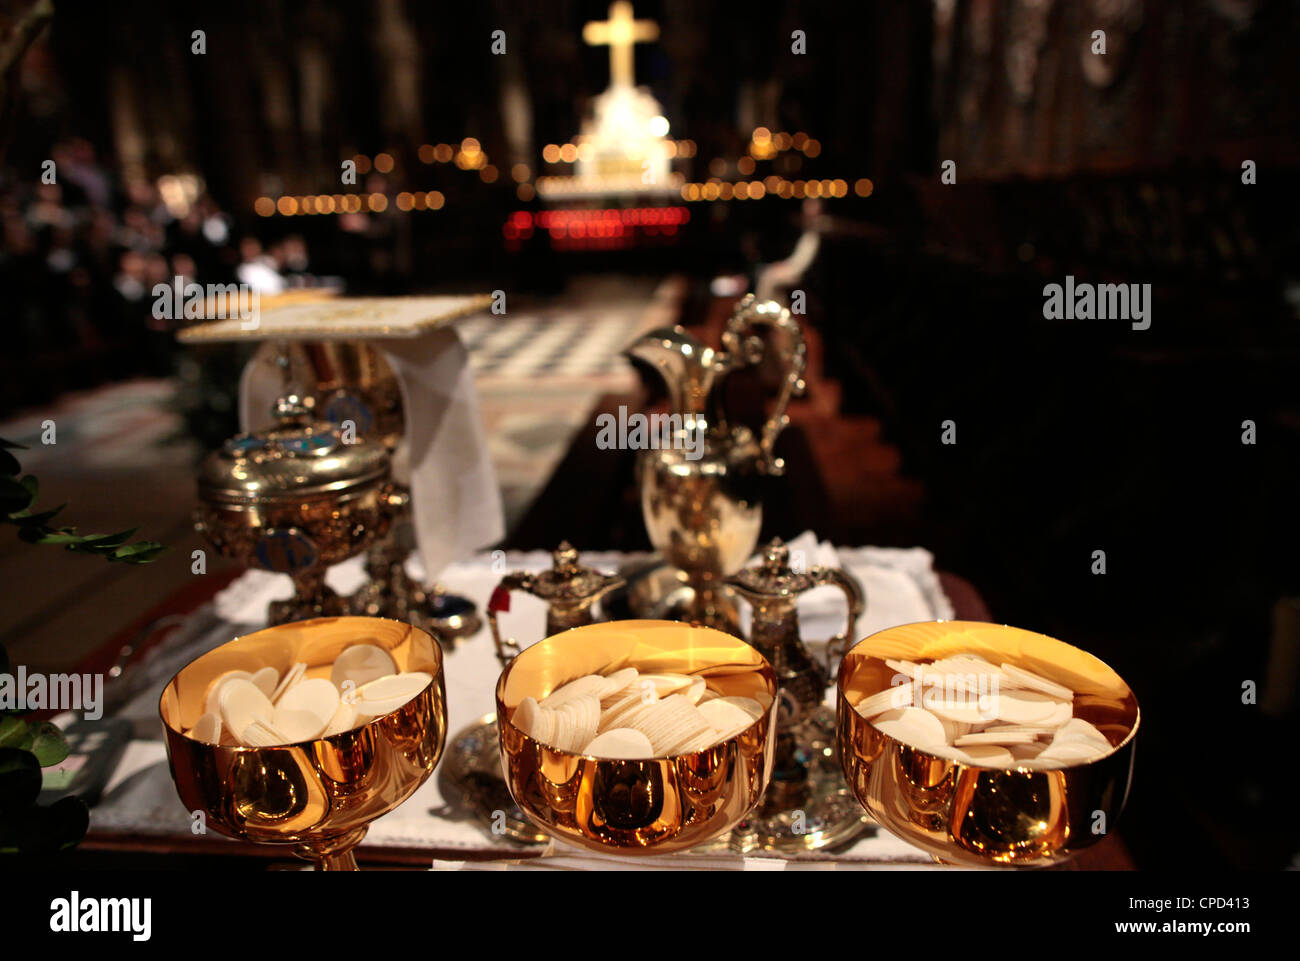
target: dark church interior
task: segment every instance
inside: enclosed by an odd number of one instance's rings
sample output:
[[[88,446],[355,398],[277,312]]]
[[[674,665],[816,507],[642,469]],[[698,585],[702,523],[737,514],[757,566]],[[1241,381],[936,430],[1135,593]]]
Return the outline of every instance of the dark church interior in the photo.
[[[803,536],[839,548],[923,549],[953,613],[933,618],[988,622],[1045,634],[1094,655],[1129,684],[1142,713],[1127,799],[1115,833],[1075,862],[1083,870],[1234,871],[1300,868],[1300,827],[1284,813],[1300,686],[1300,229],[1295,218],[1300,161],[1300,7],[1285,0],[943,0],[844,3],[635,1],[634,41],[616,50],[617,16],[606,0],[492,0],[479,4],[310,0],[3,0],[0,4],[0,276],[9,304],[0,361],[0,438],[40,484],[39,507],[68,503],[58,522],[166,546],[146,564],[106,563],[10,532],[0,539],[5,670],[109,672],[106,692],[186,632],[251,565],[215,550],[195,524],[195,479],[205,458],[241,431],[241,371],[270,340],[186,338],[206,316],[158,316],[157,285],[247,285],[269,303],[492,296],[493,308],[457,321],[502,505],[501,537],[474,545],[476,558],[541,568],[563,541],[601,571],[661,549],[644,515],[637,450],[602,448],[602,415],[673,410],[674,391],[648,362],[623,353],[647,328],[673,327],[716,347],[747,292],[788,311],[806,342],[806,370],[774,449],[786,468],[756,478],[761,544]],[[100,813],[125,782],[111,780],[79,844],[53,855],[72,867],[152,867],[164,853],[189,868],[248,869],[249,855],[150,838]],[[609,174],[600,109],[609,92],[657,105],[644,164]],[[770,353],[718,390],[730,416],[760,435],[784,376]],[[1099,292],[1050,309],[1050,287]],[[461,589],[482,610],[498,599]]]

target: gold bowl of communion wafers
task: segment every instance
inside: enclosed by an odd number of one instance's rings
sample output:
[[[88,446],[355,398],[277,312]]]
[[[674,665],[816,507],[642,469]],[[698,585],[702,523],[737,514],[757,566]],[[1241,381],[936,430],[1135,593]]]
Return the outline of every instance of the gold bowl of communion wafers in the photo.
[[[352,849],[364,837],[369,823],[407,800],[432,773],[444,749],[447,721],[441,646],[427,633],[403,622],[371,617],[339,617],[298,621],[261,630],[225,643],[189,663],[165,687],[159,704],[170,768],[181,802],[205,827],[240,840],[281,845],[324,870],[356,870]],[[347,650],[361,651],[384,665],[355,677],[358,682],[384,675],[333,700],[341,715],[348,709],[352,715],[306,740],[258,738],[272,746],[253,746],[233,732],[233,723],[205,732],[203,724],[215,695],[225,716],[241,706],[226,696],[233,687],[259,683],[264,672],[270,679],[283,678],[271,696],[282,709],[296,692],[319,693],[337,683],[339,666]],[[400,671],[406,690],[383,705],[353,697],[393,681]],[[348,700],[369,709],[345,707]]]
[[[521,652],[502,673],[496,689],[502,763],[510,793],[531,822],[555,837],[595,851],[629,855],[666,854],[718,838],[741,821],[759,802],[773,773],[778,689],[773,668],[756,650],[734,636],[715,630],[672,621],[628,620],[582,626],[548,637]],[[577,708],[578,697],[552,711],[548,704],[589,681],[599,689],[604,680],[621,690],[603,689],[593,696],[602,704],[600,735],[588,741],[595,722],[576,741],[555,729],[545,735],[536,718],[550,711],[557,717]],[[731,711],[731,704],[753,705],[753,713],[702,734],[661,734],[654,717],[677,708],[694,717],[683,701],[698,703],[699,713],[717,717],[708,704]],[[611,757],[608,739],[636,725],[635,716],[642,716],[648,750]],[[604,722],[611,717],[625,718],[611,727]]]
[[[847,783],[871,816],[884,827],[941,861],[970,866],[1012,865],[1046,866],[1064,861],[1113,832],[1130,788],[1140,714],[1135,696],[1123,679],[1101,660],[1064,642],[1025,630],[990,623],[953,621],[904,625],[881,631],[859,642],[843,658],[838,677],[837,718],[841,762]]]

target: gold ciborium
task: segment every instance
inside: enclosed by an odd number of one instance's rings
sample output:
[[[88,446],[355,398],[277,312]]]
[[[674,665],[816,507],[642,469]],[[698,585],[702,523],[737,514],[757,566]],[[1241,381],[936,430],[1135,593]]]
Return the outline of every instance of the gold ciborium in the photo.
[[[721,351],[704,345],[680,327],[652,330],[628,348],[628,355],[654,366],[667,385],[672,410],[657,447],[640,451],[637,467],[644,521],[651,542],[690,590],[682,606],[668,611],[668,615],[739,635],[738,612],[722,580],[739,570],[754,551],[762,524],[761,485],[764,476],[781,474],[785,465],[774,454],[777,438],[788,422],[786,412],[790,399],[804,389],[805,347],[800,329],[787,310],[775,302],[757,302],[751,294],[741,301],[726,327]],[[747,426],[728,424],[718,394],[726,374],[763,361],[766,345],[771,345],[781,370],[781,385],[773,412],[757,437]]]
[[[521,652],[501,675],[496,690],[502,764],[511,796],[533,824],[555,837],[597,852],[627,855],[663,854],[683,850],[719,838],[741,821],[760,800],[772,774],[776,724],[776,678],[769,663],[749,645],[720,631],[667,621],[617,621],[575,628],[542,640]],[[711,748],[689,754],[643,760],[610,760],[570,753],[539,742],[516,727],[510,718],[523,697],[541,698],[570,679],[627,667],[648,673],[677,673],[706,677],[710,686],[726,694],[752,697],[770,706],[750,727]]]
[[[593,622],[592,605],[607,593],[623,585],[622,577],[604,574],[579,564],[578,553],[566,540],[552,554],[552,569],[538,573],[516,571],[507,573],[493,591],[487,607],[488,621],[500,665],[505,670],[522,649],[514,639],[501,636],[498,614],[509,611],[511,591],[528,592],[547,603],[545,637]],[[503,778],[496,715],[489,715],[455,734],[442,776],[457,787],[482,821],[500,830],[500,816],[504,813],[504,832],[513,839],[530,843],[544,842],[548,838],[529,823],[510,797]]]
[[[390,482],[390,458],[382,445],[363,436],[350,438],[328,422],[315,420],[309,400],[290,392],[276,401],[276,425],[267,430],[237,435],[203,461],[198,478],[200,505],[195,515],[196,526],[221,553],[249,566],[291,575],[296,589],[293,600],[272,602],[267,615],[270,623],[349,613],[350,603],[324,584],[327,568],[358,553],[387,532],[396,503]]]
[[[846,781],[868,812],[881,825],[941,861],[974,866],[1007,865],[1046,866],[1064,861],[1113,832],[1128,793],[1133,771],[1135,741],[1140,718],[1137,702],[1128,685],[1100,659],[1056,639],[1016,628],[980,622],[916,623],[884,630],[861,641],[844,656],[839,673],[837,707],[840,755]],[[1009,663],[1075,691],[1073,713],[1095,725],[1113,746],[1110,755],[1054,769],[992,768],[941,757],[889,737],[858,713],[855,706],[868,696],[889,689],[897,676],[885,658],[921,662],[962,653],[976,654],[998,665]]]
[[[369,823],[407,800],[434,770],[443,750],[446,733],[446,710],[441,649],[429,634],[408,624],[378,618],[340,617],[295,622],[255,632],[217,647],[183,668],[165,688],[159,704],[170,768],[182,803],[223,835],[259,843],[280,844],[324,870],[357,870],[352,850],[364,837]],[[204,711],[204,699],[212,681],[228,670],[256,670],[270,665],[283,675],[295,662],[308,664],[306,678],[330,677],[330,664],[346,648],[361,642],[386,649],[401,671],[424,671],[434,676],[424,690],[398,709],[351,730],[295,744],[260,748],[214,745],[184,735]]]

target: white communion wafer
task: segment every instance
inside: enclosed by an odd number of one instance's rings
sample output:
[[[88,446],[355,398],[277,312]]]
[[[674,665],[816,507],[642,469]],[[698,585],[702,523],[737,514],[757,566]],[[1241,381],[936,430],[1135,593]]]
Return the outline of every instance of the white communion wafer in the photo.
[[[271,726],[283,733],[287,743],[295,743],[311,740],[319,736],[329,721],[322,721],[320,717],[312,711],[288,709],[278,707]]]
[[[534,698],[524,697],[512,716],[513,723],[528,736],[547,745],[556,746],[556,723],[555,712],[540,707]]]
[[[914,679],[922,669],[922,666],[914,662],[907,660],[885,658],[885,664],[897,673],[902,674]]]
[[[220,695],[225,683],[235,679],[252,680],[252,673],[240,670],[231,670],[220,675],[210,683],[205,696],[204,713],[220,714]]]
[[[600,693],[602,701],[621,693],[640,677],[637,669],[629,667],[613,672],[605,677],[606,689]]]
[[[930,745],[925,748],[926,752],[949,760],[958,761],[969,764],[969,760],[962,749],[956,747],[951,745]]]
[[[683,726],[681,735],[673,739],[673,743],[668,745],[666,752],[669,756],[675,756],[694,753],[737,734],[749,727],[749,724],[737,725],[736,729],[730,732],[717,732],[695,706],[688,713],[689,723]]]
[[[640,673],[623,683],[618,690],[601,696],[602,709],[606,710],[618,704],[623,703],[628,696],[640,690],[642,685]],[[655,698],[654,687],[652,682],[647,682],[645,686]],[[610,684],[611,690],[614,685]]]
[[[314,678],[302,681],[284,693],[275,707],[276,711],[274,725],[288,733],[290,726],[295,734],[305,730],[310,726],[300,718],[290,722],[286,718],[299,712],[311,714],[318,723],[316,731],[299,739],[314,737],[325,729],[338,709],[341,700],[338,689],[331,681],[323,678]]]
[[[1051,738],[1059,728],[1049,725],[1026,725],[998,723],[986,726],[982,730],[989,733],[1029,733],[1039,737],[1046,737]]]
[[[975,730],[977,726],[967,722],[953,720],[948,718],[940,717],[940,721],[944,728],[946,737],[949,743],[953,743],[959,738]]]
[[[888,736],[912,746],[923,748],[936,745],[947,745],[946,734],[939,718],[925,709],[914,707],[906,707],[880,715],[872,724],[879,730]]]
[[[293,664],[280,680],[270,698],[273,704],[277,704],[285,692],[303,679],[307,665],[303,662],[298,662]]]
[[[988,691],[1000,680],[1000,673],[996,667],[976,662],[968,662],[955,659],[950,659],[921,666],[920,680],[925,686],[936,685],[945,690],[967,693],[978,693]]]
[[[1009,767],[1016,766],[1016,759],[1008,748],[997,745],[981,744],[960,748],[960,750],[968,762],[977,766],[990,767]]]
[[[923,691],[920,705],[915,706],[925,709],[940,719],[968,725],[980,725],[986,723],[994,718],[992,698],[987,696],[982,699],[974,694],[969,696],[962,694],[949,700],[943,692],[932,689]]]
[[[657,756],[671,756],[679,749],[695,741],[713,729],[711,724],[701,712],[684,694],[673,694],[663,699],[644,715],[640,728],[650,740]]]
[[[700,704],[696,709],[713,730],[717,731],[719,741],[730,737],[754,723],[755,718],[738,706],[730,702],[730,699],[721,697]]]
[[[649,739],[641,731],[631,728],[616,728],[597,735],[582,749],[581,753],[595,757],[613,759],[640,759],[653,757],[653,748]]]
[[[271,747],[292,743],[288,736],[270,723],[260,720],[255,720],[243,729],[241,736],[242,743],[248,746],[257,747]]]
[[[280,680],[280,674],[275,668],[268,666],[260,669],[251,675],[250,680],[269,698],[274,692]]]
[[[1003,663],[1002,669],[1006,685],[1026,688],[1047,694],[1061,700],[1072,700],[1074,696],[1073,690],[1067,687],[1024,669],[1008,663]]]
[[[566,701],[554,711],[556,726],[554,746],[570,752],[578,752],[596,736],[600,718],[599,698],[595,692],[589,692]]]
[[[536,714],[531,735],[534,739],[550,746],[556,746],[558,722],[555,712],[548,709],[544,709],[539,707]]]
[[[1056,729],[1068,722],[1073,716],[1073,703],[1070,701],[1060,701],[1054,713],[1041,723],[1046,726]]]
[[[707,689],[707,683],[704,677],[695,677],[690,686],[681,692],[693,705],[698,704]]]
[[[530,737],[536,737],[535,733],[539,711],[538,701],[531,697],[524,697],[517,706],[511,718],[513,725]]]
[[[345,689],[344,683],[351,680],[353,687],[357,688],[379,678],[398,673],[398,668],[394,660],[387,650],[374,644],[361,643],[352,645],[341,652],[335,660],[331,669],[330,680],[339,692]]]
[[[357,688],[354,704],[358,712],[377,717],[396,711],[423,691],[433,679],[431,674],[420,671],[410,671],[377,679]]]
[[[1083,718],[1072,717],[1055,732],[1053,743],[1075,740],[1094,743],[1107,749],[1111,747],[1109,740],[1099,729]]]
[[[958,747],[964,748],[971,745],[984,744],[989,744],[1006,746],[1033,743],[1036,739],[1034,734],[1025,732],[985,732],[969,733],[957,738],[952,742]]]
[[[1017,762],[1033,760],[1046,749],[1047,745],[1041,741],[1034,741],[1026,744],[1018,744],[1010,745],[1009,749]]]
[[[752,720],[756,720],[764,714],[765,709],[761,703],[753,698],[742,696],[723,696],[719,700],[730,703],[739,708],[751,717]]]
[[[662,673],[660,674],[642,674],[639,680],[652,682],[659,697],[663,697],[681,690],[691,685],[694,679],[687,675],[672,673]]]
[[[1034,759],[1035,764],[1042,765],[1050,762],[1055,766],[1069,766],[1078,762],[1094,760],[1104,756],[1109,753],[1109,749],[1104,750],[1093,744],[1067,741],[1063,743],[1054,743],[1050,745]]]
[[[1044,693],[1027,690],[1000,690],[993,698],[993,706],[997,719],[1009,723],[1029,724],[1045,722],[1060,716],[1063,704],[1068,710],[1070,703]]]
[[[635,725],[625,722],[635,714],[656,702],[658,698],[653,682],[640,677],[603,711],[599,727],[600,731],[621,727]]]
[[[358,724],[359,717],[354,706],[341,699],[338,708],[323,732],[322,736],[330,736],[348,731]]]
[[[255,721],[271,723],[274,713],[274,708],[264,693],[248,679],[236,678],[227,681],[221,686],[220,701],[220,714],[223,724],[232,731],[243,732]]]
[[[564,709],[567,705],[561,705],[561,707],[553,710],[546,708],[540,709],[548,712],[553,722],[552,735],[546,743],[561,750],[573,752],[579,750],[581,746],[578,724],[571,712]]]
[[[214,713],[206,713],[198,718],[188,734],[192,739],[212,744],[220,744],[222,731],[222,723],[219,715]]]
[[[563,684],[540,702],[540,706],[552,709],[557,709],[572,699],[586,695],[593,694],[599,697],[608,687],[607,679],[597,674],[589,674]]]
[[[898,685],[883,690],[864,698],[855,708],[862,717],[869,719],[888,710],[892,710],[913,705],[913,689],[911,685]]]
[[[663,753],[665,746],[665,737],[674,732],[681,722],[681,707],[693,707],[681,694],[674,694],[661,699],[648,709],[638,715],[634,726],[649,738],[656,753]]]

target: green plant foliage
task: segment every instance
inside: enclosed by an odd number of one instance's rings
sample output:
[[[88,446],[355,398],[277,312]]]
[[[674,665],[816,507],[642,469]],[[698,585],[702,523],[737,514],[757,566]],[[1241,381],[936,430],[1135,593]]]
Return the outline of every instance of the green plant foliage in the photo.
[[[97,555],[110,560],[135,564],[150,563],[167,549],[158,542],[146,541],[127,543],[136,532],[135,528],[112,534],[79,534],[75,527],[59,527],[49,524],[65,505],[43,511],[33,510],[39,494],[39,482],[33,474],[20,477],[21,465],[10,451],[22,446],[0,438],[0,519],[18,527],[18,536],[28,543],[61,545],[71,552]]]
[[[75,846],[86,835],[90,811],[81,799],[69,795],[44,808],[37,803],[42,782],[41,768],[59,765],[68,755],[67,742],[59,728],[50,722],[30,722],[9,714],[0,713],[0,853],[52,853]],[[35,510],[40,485],[35,475],[21,475],[21,465],[11,451],[25,449],[19,444],[0,438],[0,521],[18,527],[18,538],[32,544],[62,545],[66,550],[132,564],[153,562],[166,548],[154,540],[129,543],[137,528],[110,534],[79,534],[74,527],[56,527],[50,523],[66,505],[43,511]],[[6,650],[0,644],[0,673],[9,673],[10,664]]]

